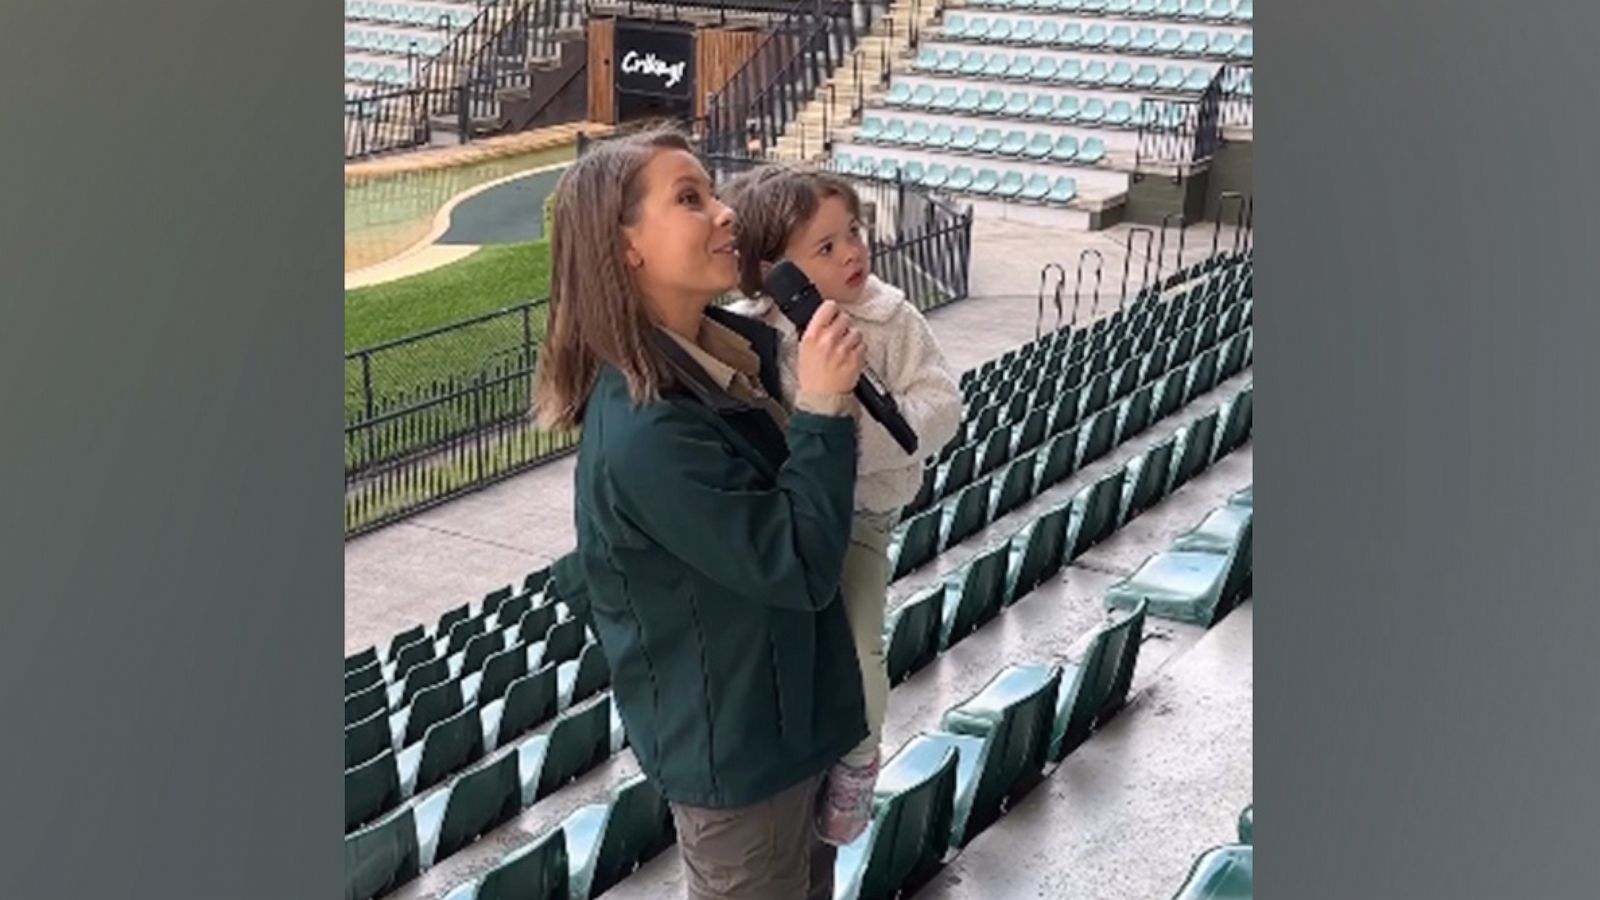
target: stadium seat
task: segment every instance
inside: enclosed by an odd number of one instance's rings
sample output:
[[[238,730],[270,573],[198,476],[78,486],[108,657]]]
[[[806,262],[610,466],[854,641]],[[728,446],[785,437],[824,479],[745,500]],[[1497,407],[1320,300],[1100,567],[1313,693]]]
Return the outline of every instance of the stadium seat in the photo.
[[[959,101],[959,95],[956,89],[952,87],[944,87],[938,91],[932,103],[931,108],[936,111],[947,112],[955,109]],[[926,129],[925,123],[918,123]]]
[[[1237,828],[1239,843],[1244,844],[1253,844],[1253,804],[1246,806],[1239,816]]]
[[[1094,60],[1085,65],[1079,80],[1084,84],[1095,86],[1103,84],[1108,76],[1108,69],[1106,63],[1100,60]]]
[[[598,643],[590,643],[585,645],[578,658],[557,665],[557,709],[563,712],[594,695],[609,685],[610,677],[609,667]]]
[[[988,525],[988,514],[991,486],[989,478],[985,477],[961,489],[954,503],[946,503],[943,508],[942,535],[940,545],[941,551],[950,548]]]
[[[947,185],[949,189],[959,192],[964,192],[970,189],[974,181],[973,171],[968,166],[958,166],[953,170]]]
[[[1249,900],[1253,895],[1253,847],[1249,845],[1226,845],[1209,850],[1197,859],[1173,900]]]
[[[1132,610],[1097,629],[1079,663],[1063,665],[1061,683],[1046,759],[1051,762],[1059,762],[1086,740],[1094,730],[1105,725],[1125,704],[1137,661],[1146,611],[1143,604],[1138,604]]]
[[[1089,49],[1098,49],[1104,46],[1108,37],[1108,32],[1104,25],[1096,23],[1085,29],[1081,42],[1082,46]]]
[[[558,665],[547,665],[530,674],[515,679],[505,689],[503,698],[484,705],[482,720],[485,735],[493,735],[492,745],[496,748],[506,746],[517,738],[556,716],[558,703]]]
[[[1147,89],[1155,87],[1159,80],[1159,71],[1154,65],[1146,64],[1139,66],[1134,72],[1130,82],[1131,86],[1138,89]]]
[[[1008,545],[1002,544],[983,553],[945,579],[940,631],[940,651],[946,650],[998,615],[1004,603],[1009,551]],[[968,491],[982,489],[984,501],[987,505],[989,481],[985,480]]]
[[[543,660],[547,663],[559,663],[577,658],[585,642],[584,625],[580,620],[568,618],[552,626],[544,637],[545,644]]]
[[[346,673],[344,677],[344,696],[349,697],[354,694],[364,691],[384,681],[383,668],[380,663],[372,662],[362,668]]]
[[[462,667],[459,675],[464,677],[478,673],[491,654],[505,650],[507,634],[497,630],[491,630],[470,639],[462,652]]]
[[[503,698],[507,689],[512,682],[528,673],[529,663],[527,645],[515,642],[511,647],[492,655],[486,660],[475,690],[472,694],[474,700],[481,706]]]
[[[1030,97],[1026,91],[1014,91],[1009,95],[1003,114],[1008,117],[1024,117],[1030,108]]]
[[[969,77],[981,74],[984,70],[988,59],[982,51],[969,51],[964,58],[960,68],[961,74]]]
[[[1019,54],[1012,58],[1011,62],[1004,74],[1006,78],[1013,80],[1029,80],[1033,73],[1033,61],[1030,55]]]
[[[1033,96],[1031,104],[1026,111],[1026,117],[1033,119],[1045,119],[1050,117],[1055,108],[1055,99],[1049,95],[1041,93]]]
[[[543,640],[557,619],[556,605],[552,604],[529,610],[523,614],[518,623],[516,640],[526,643]]]
[[[956,104],[956,108],[960,113],[970,114],[979,111],[982,101],[982,94],[977,88],[968,88],[963,90]],[[947,125],[942,124],[938,127],[949,129]]]
[[[1007,76],[1007,72],[1011,67],[1011,62],[1009,56],[1003,53],[994,53],[989,58],[983,71],[984,75],[989,78],[1002,78]]]
[[[984,95],[978,111],[985,115],[995,115],[1004,112],[1007,99],[1003,91],[996,89],[990,89]]]
[[[1220,555],[1234,555],[1222,592],[1223,602],[1230,605],[1245,596],[1245,588],[1253,573],[1253,549],[1251,537],[1253,509],[1229,504],[1214,510],[1197,526],[1174,541],[1171,550],[1178,552],[1207,552]]]
[[[1121,51],[1129,49],[1132,43],[1132,27],[1125,25],[1117,25],[1110,30],[1105,41],[1105,46],[1111,50]]]
[[[1133,75],[1133,68],[1127,62],[1117,62],[1110,69],[1105,80],[1105,84],[1110,87],[1125,87],[1131,83]],[[1119,101],[1126,105],[1126,101]]]
[[[1207,0],[1186,0],[1182,14],[1186,18],[1199,19],[1204,17],[1207,6]]]
[[[1056,101],[1056,105],[1051,115],[1052,120],[1059,122],[1072,122],[1077,120],[1080,109],[1079,99],[1072,95],[1063,95]]]
[[[565,831],[557,827],[537,840],[512,852],[480,879],[465,882],[445,896],[445,900],[558,900],[570,897],[570,880]]]
[[[978,138],[975,150],[979,153],[992,155],[999,151],[1003,143],[1003,138],[999,129],[990,128],[984,130]]]
[[[1184,45],[1184,34],[1180,28],[1166,28],[1161,33],[1155,48],[1161,55],[1169,55],[1179,53]]]
[[[933,164],[928,169],[922,183],[929,188],[940,189],[946,186],[950,176],[949,169],[943,164]]]
[[[522,809],[517,754],[510,753],[469,770],[452,783],[448,791],[428,797],[416,807],[421,866],[425,869],[446,858],[516,816]]]
[[[1065,163],[1071,163],[1076,160],[1078,152],[1078,143],[1076,138],[1070,135],[1062,135],[1056,139],[1050,152],[1050,158],[1056,162]]]
[[[1085,423],[1081,429],[1081,442],[1076,466],[1081,469],[1103,457],[1113,446],[1117,422],[1117,409],[1107,407],[1086,417]]]
[[[610,694],[603,694],[593,702],[572,709],[558,717],[548,734],[534,736],[520,744],[517,751],[521,758],[521,794],[524,807],[548,796],[609,757],[611,744]]]
[[[400,752],[398,762],[402,793],[408,796],[418,794],[439,783],[451,774],[483,757],[485,750],[479,707],[470,704],[459,712],[429,727],[422,741],[407,747]]]
[[[987,36],[990,24],[988,18],[979,16],[968,20],[961,36],[968,40],[981,40]]]
[[[1207,51],[1211,56],[1228,57],[1232,55],[1237,46],[1237,39],[1229,32],[1218,32],[1211,37]]]
[[[1047,47],[1059,45],[1061,36],[1061,26],[1053,20],[1046,20],[1033,32],[1030,43],[1037,47]]]
[[[450,677],[450,667],[447,659],[437,658],[428,662],[417,665],[409,670],[401,683],[390,687],[390,709],[398,709],[410,704],[412,700],[421,690],[447,681]]]
[[[345,834],[398,807],[402,799],[395,755],[391,750],[385,750],[369,760],[344,772]]]
[[[963,15],[956,13],[951,13],[946,18],[940,30],[942,36],[948,39],[959,39],[963,37],[968,21]]]
[[[344,671],[347,675],[356,670],[365,668],[379,661],[377,652],[375,647],[370,646],[360,652],[345,657]]]
[[[1063,26],[1058,42],[1062,46],[1070,48],[1076,48],[1082,45],[1084,34],[1083,27],[1077,23],[1070,23]]]
[[[1213,76],[1203,67],[1196,67],[1190,71],[1184,85],[1185,91],[1204,91],[1209,85]]]
[[[1107,110],[1103,120],[1105,124],[1117,127],[1126,127],[1133,121],[1133,111],[1128,101],[1118,100],[1111,103]]]
[[[386,750],[394,748],[389,713],[384,710],[346,728],[344,732],[345,752],[345,768],[349,769],[366,762]]]
[[[885,627],[885,655],[890,684],[898,684],[933,660],[939,650],[942,627],[945,588],[941,585],[905,601],[888,615]]]
[[[1234,14],[1234,0],[1212,0],[1205,13],[1205,18],[1214,21],[1226,21],[1232,19]]]
[[[1053,82],[1059,85],[1077,84],[1081,79],[1082,73],[1082,65],[1080,61],[1072,58],[1060,60],[1058,70]]]
[[[1156,13],[1156,8],[1157,0],[1132,0],[1130,11],[1131,15],[1142,18],[1146,18],[1153,17]]]
[[[979,136],[975,128],[963,124],[956,131],[952,138],[950,146],[952,150],[962,153],[973,151],[978,143]]]
[[[1028,137],[1026,132],[1019,130],[1013,130],[1006,134],[1004,141],[998,151],[1000,155],[1013,158],[1022,155],[1028,145]]]
[[[1177,91],[1183,89],[1186,73],[1181,66],[1169,65],[1163,70],[1157,86],[1163,91]]]
[[[1079,162],[1090,165],[1099,164],[1105,157],[1105,148],[1103,140],[1097,137],[1091,137],[1084,140],[1080,147],[1078,157]]]
[[[1004,596],[1007,605],[1016,602],[1046,580],[1055,576],[1061,568],[1066,524],[1070,508],[1070,504],[1059,504],[1017,533],[1010,543],[1007,577]]]
[[[1117,468],[1083,489],[1074,497],[1066,532],[1064,556],[1064,564],[1074,560],[1114,531],[1117,526],[1117,517],[1125,475],[1125,468]]]
[[[1123,495],[1119,503],[1119,521],[1127,522],[1157,503],[1166,496],[1166,487],[1170,480],[1170,466],[1176,439],[1174,435],[1150,447],[1142,454],[1129,461],[1126,466]],[[1141,390],[1149,390],[1148,384]]]
[[[1234,20],[1247,23],[1253,21],[1253,0],[1239,0],[1233,14]]]
[[[1035,480],[1036,460],[1033,452],[1029,452],[1006,464],[997,475],[1000,480],[993,492],[991,520],[997,520],[1031,500],[1036,492]],[[1019,194],[1024,180],[1019,173],[1009,172],[1002,184],[1009,185],[1015,175],[1015,185]]]
[[[1105,101],[1097,97],[1092,97],[1085,101],[1078,114],[1078,121],[1090,124],[1099,124],[1104,118],[1106,111]]]
[[[908,161],[905,165],[901,173],[904,181],[911,184],[919,184],[923,183],[926,172],[924,164],[919,161]]]
[[[675,830],[671,811],[658,789],[642,772],[624,780],[613,789],[609,802],[585,806],[573,812],[560,826],[566,842],[570,873],[568,897],[572,900],[587,900],[604,892],[632,873],[640,865],[656,856],[675,841]]]
[[[350,900],[372,900],[417,877],[420,871],[420,849],[418,845],[414,814],[410,807],[405,807],[385,818],[344,838],[345,899]]]
[[[991,24],[985,36],[986,40],[991,43],[1005,43],[1010,41],[1014,27],[1011,19],[997,18]]]
[[[1035,62],[1029,77],[1030,82],[1049,83],[1055,80],[1059,72],[1060,62],[1053,57],[1042,57]]]
[[[1227,587],[1238,580],[1233,571],[1241,560],[1242,548],[1250,542],[1250,527],[1246,522],[1232,551],[1225,554],[1201,550],[1184,551],[1168,550],[1152,555],[1133,575],[1108,589],[1104,599],[1108,608],[1131,608],[1142,601],[1148,601],[1149,614],[1178,621],[1207,626],[1211,625],[1233,599],[1226,595]]]
[[[399,720],[404,722],[402,743],[408,746],[422,740],[430,727],[459,713],[464,707],[461,683],[452,679],[419,692],[407,709],[402,711],[393,726],[399,732]]]
[[[1238,59],[1248,60],[1253,58],[1253,34],[1246,34],[1239,39],[1231,54],[1233,58]],[[1243,83],[1241,93],[1245,96],[1251,96],[1250,82],[1247,77]]]
[[[1012,665],[1001,671],[975,697],[945,713],[940,731],[914,737],[903,752],[927,746],[954,748],[958,753],[954,813],[952,819],[951,844],[962,847],[1001,816],[1010,804],[1018,800],[1042,779],[1061,674],[1059,667]]]
[[[363,720],[380,711],[388,711],[388,686],[380,682],[354,694],[347,696],[344,701],[345,723],[346,727]]]
[[[949,846],[956,781],[957,750],[932,742],[912,743],[885,763],[874,789],[874,814],[867,831],[855,841],[839,849],[835,865],[835,900],[909,896],[939,872]]]
[[[891,105],[899,106],[908,104],[912,96],[911,88],[903,82],[891,85],[890,91],[886,97],[886,102]]]
[[[1021,19],[1016,21],[1007,39],[1012,43],[1023,44],[1032,43],[1037,31],[1037,22],[1032,19]]]
[[[1120,444],[1143,432],[1151,423],[1153,389],[1147,385],[1136,390],[1128,397],[1123,400],[1117,411],[1118,415],[1114,443]]]
[[[898,118],[894,118],[887,121],[880,139],[882,142],[894,144],[902,143],[906,139],[907,127],[905,120]]]
[[[1210,39],[1208,34],[1203,31],[1197,30],[1189,32],[1181,48],[1181,53],[1190,56],[1203,56],[1207,51]]]

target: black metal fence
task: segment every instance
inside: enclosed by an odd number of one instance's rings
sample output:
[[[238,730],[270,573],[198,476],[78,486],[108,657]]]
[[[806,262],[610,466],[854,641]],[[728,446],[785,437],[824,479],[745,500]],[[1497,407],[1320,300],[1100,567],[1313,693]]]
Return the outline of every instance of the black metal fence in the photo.
[[[1221,94],[1220,107],[1221,126],[1253,128],[1253,67],[1229,65],[1224,67],[1220,79]]]
[[[369,95],[345,100],[345,157],[350,159],[429,144],[436,119],[451,119],[463,140],[471,136],[475,122],[498,119],[500,112],[498,94],[501,89],[528,86],[534,60],[553,56],[557,51],[559,30],[581,26],[586,7],[578,0],[484,0],[473,20],[454,35],[439,54],[421,62],[409,87],[375,90]]]
[[[1139,126],[1135,157],[1135,171],[1146,165],[1175,166],[1180,168],[1210,158],[1221,144],[1221,112],[1224,93],[1222,85],[1226,67],[1221,67],[1197,99],[1143,97],[1138,112]]]

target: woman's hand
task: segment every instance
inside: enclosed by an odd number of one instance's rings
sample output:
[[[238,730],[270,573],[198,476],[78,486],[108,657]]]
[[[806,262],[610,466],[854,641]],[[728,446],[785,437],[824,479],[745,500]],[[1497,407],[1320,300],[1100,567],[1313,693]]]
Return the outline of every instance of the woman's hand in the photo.
[[[800,342],[798,357],[798,379],[801,392],[844,394],[853,390],[863,370],[865,349],[864,339],[851,323],[851,318],[832,301],[824,301],[813,316]]]

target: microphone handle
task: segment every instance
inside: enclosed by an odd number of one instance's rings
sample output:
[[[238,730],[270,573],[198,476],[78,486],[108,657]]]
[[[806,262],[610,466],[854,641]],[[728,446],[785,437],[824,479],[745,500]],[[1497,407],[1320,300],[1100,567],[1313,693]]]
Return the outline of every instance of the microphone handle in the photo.
[[[918,447],[918,437],[901,414],[897,404],[891,396],[880,391],[867,377],[863,376],[856,384],[853,393],[872,418],[884,426],[896,443],[908,454],[914,454]]]

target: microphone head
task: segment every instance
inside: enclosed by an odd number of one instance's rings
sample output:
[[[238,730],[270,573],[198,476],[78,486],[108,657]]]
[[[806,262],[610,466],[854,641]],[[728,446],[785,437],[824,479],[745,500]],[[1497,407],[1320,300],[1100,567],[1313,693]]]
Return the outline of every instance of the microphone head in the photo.
[[[813,283],[795,263],[785,258],[780,260],[773,266],[764,279],[763,285],[765,293],[775,301],[781,311],[798,325],[804,325],[796,319],[795,312],[803,312],[806,321],[822,300]]]

